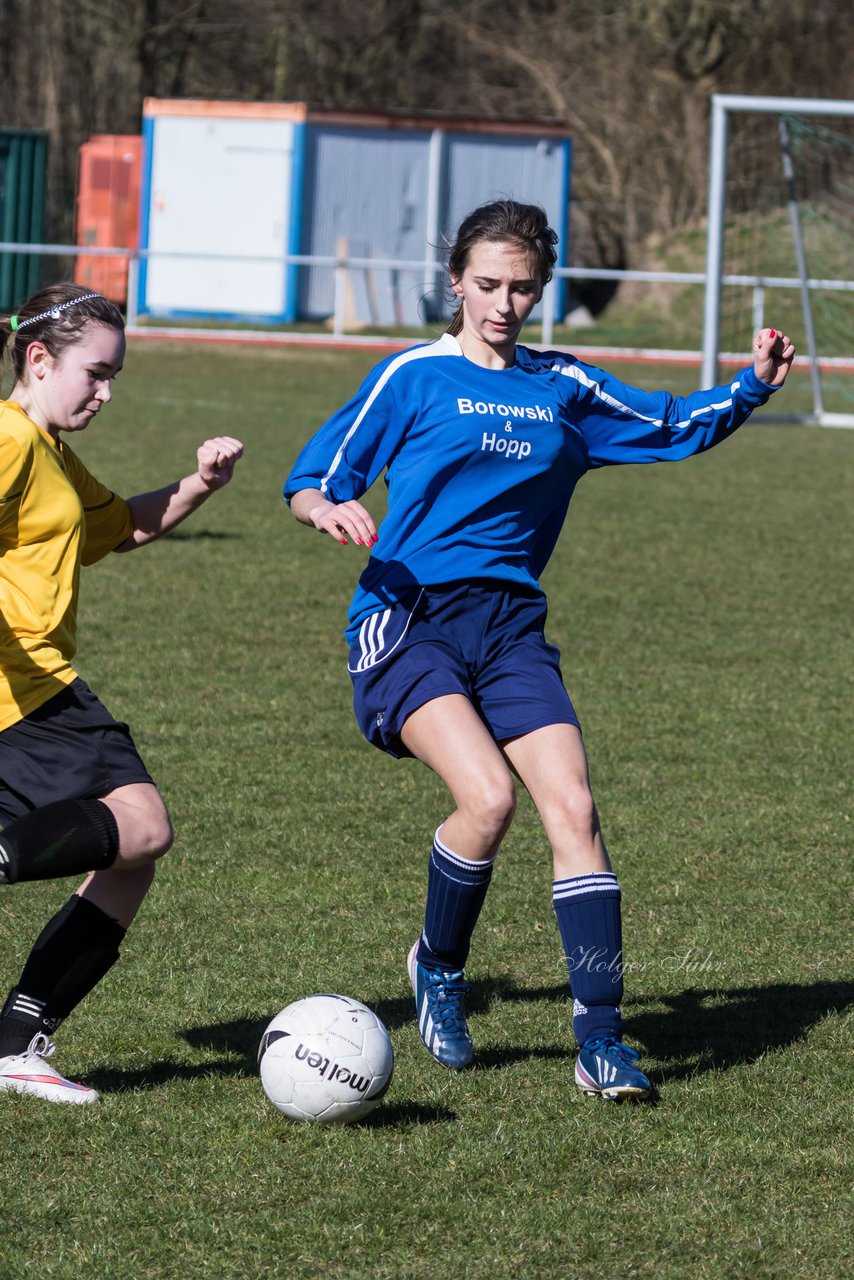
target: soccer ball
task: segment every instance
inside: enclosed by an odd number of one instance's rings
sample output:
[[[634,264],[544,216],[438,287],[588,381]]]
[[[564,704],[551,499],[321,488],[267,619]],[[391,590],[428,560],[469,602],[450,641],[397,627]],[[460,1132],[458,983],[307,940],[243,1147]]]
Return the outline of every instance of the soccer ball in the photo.
[[[258,1061],[261,1083],[268,1098],[279,1111],[292,1119],[326,1124],[353,1122],[364,1117],[377,1106],[390,1085],[393,1069],[393,1050],[387,1031],[377,1015],[359,1001],[337,994],[320,994],[297,1000],[280,1011],[265,1030],[259,1046]]]

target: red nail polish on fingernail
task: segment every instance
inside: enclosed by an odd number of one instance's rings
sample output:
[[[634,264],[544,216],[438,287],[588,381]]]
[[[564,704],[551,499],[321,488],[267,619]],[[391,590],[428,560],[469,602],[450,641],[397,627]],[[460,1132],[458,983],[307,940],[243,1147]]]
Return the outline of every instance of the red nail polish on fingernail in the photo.
[[[770,335],[771,339],[775,339],[777,335],[776,334],[776,330],[772,329],[770,331]]]

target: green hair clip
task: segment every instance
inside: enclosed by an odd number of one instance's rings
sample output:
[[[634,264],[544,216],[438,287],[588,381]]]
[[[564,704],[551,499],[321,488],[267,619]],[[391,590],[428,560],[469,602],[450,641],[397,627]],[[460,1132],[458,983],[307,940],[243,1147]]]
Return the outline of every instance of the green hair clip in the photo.
[[[17,331],[18,327],[18,316],[13,314],[10,318],[10,325],[13,332]]]

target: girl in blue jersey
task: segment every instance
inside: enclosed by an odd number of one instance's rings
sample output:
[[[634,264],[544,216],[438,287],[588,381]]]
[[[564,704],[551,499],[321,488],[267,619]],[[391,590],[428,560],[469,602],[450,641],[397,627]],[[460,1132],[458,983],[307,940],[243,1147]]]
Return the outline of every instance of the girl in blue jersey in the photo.
[[[561,676],[558,651],[543,636],[547,603],[538,582],[561,530],[575,485],[585,472],[609,464],[682,459],[721,443],[784,382],[795,352],[789,338],[766,328],[754,340],[754,361],[729,384],[682,398],[637,390],[571,356],[517,346],[517,338],[554,270],[556,237],[541,209],[509,200],[484,205],[465,218],[449,256],[449,276],[458,306],[448,330],[438,341],[388,358],[374,369],[358,392],[304,447],[283,489],[295,517],[336,539],[372,549],[352,602],[347,631],[356,716],[367,739],[394,756],[414,756],[432,769],[449,789],[454,809],[435,834],[430,855],[424,928],[408,959],[421,1038],[431,1054],[447,1068],[463,1069],[474,1057],[464,1006],[464,967],[499,847],[514,817],[516,777],[528,788],[553,851],[553,902],[570,973],[574,1030],[579,1046],[575,1077],[581,1090],[611,1099],[648,1096],[651,1084],[638,1065],[638,1054],[621,1041],[622,956],[620,890],[600,831],[579,723]],[[389,508],[380,532],[359,499],[384,471]]]

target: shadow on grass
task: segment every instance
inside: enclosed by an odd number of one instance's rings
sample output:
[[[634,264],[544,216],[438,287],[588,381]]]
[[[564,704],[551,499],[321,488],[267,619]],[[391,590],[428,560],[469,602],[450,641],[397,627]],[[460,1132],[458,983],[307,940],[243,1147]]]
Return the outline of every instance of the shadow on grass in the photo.
[[[482,1072],[500,1070],[521,1062],[528,1062],[532,1060],[564,1060],[574,1058],[572,1046],[568,1043],[546,1046],[517,1046],[509,1047],[495,1046],[485,1049],[478,1048],[475,1040],[475,1058],[469,1070]]]
[[[393,1103],[383,1102],[376,1110],[359,1120],[346,1125],[336,1124],[317,1127],[326,1130],[345,1127],[350,1130],[367,1129],[371,1130],[390,1129],[403,1129],[409,1126],[446,1124],[458,1120],[458,1115],[444,1106],[431,1106],[410,1102]],[[283,1140],[287,1140],[287,1126],[294,1122],[286,1119],[282,1135]]]
[[[182,1037],[196,1049],[212,1051],[219,1055],[227,1055],[196,1064],[180,1063],[167,1058],[140,1069],[103,1069],[87,1072],[87,1082],[102,1092],[120,1092],[138,1089],[156,1089],[175,1081],[199,1079],[209,1076],[228,1077],[253,1076],[257,1074],[256,1054],[260,1038],[270,1019],[262,1019],[245,1019],[182,1031]]]
[[[854,1003],[854,982],[824,982],[800,985],[787,983],[731,988],[688,988],[676,994],[650,995],[633,999],[626,1011],[626,1035],[663,1064],[656,1074],[660,1081],[672,1081],[755,1061],[765,1054],[794,1045],[827,1015],[844,1011]],[[257,1047],[271,1017],[237,1019],[183,1030],[182,1036],[193,1048],[229,1056],[195,1065],[161,1061],[144,1070],[95,1072],[90,1077],[94,1086],[108,1091],[158,1087],[172,1080],[200,1078],[207,1075],[255,1076]],[[500,1003],[569,1003],[566,985],[526,987],[504,978],[473,983],[467,1009],[474,1017]],[[542,1046],[495,1046],[478,1052],[473,1069],[484,1071],[499,1070],[530,1059],[551,1060],[575,1056],[569,1035],[565,1044]],[[400,1103],[382,1108],[362,1123],[385,1126],[453,1120],[451,1112],[414,1103]],[[415,1021],[411,997],[372,1002],[371,1006],[389,1029],[399,1028]]]
[[[192,1047],[203,1050],[211,1050],[232,1055],[230,1074],[257,1075],[257,1053],[261,1038],[276,1010],[267,1017],[241,1019],[185,1029],[181,1034]]]
[[[241,536],[235,533],[218,530],[202,529],[175,529],[164,536],[172,541],[236,540]]]
[[[675,995],[649,996],[633,1001],[626,1022],[627,1033],[663,1063],[662,1078],[671,1082],[713,1070],[725,1070],[737,1065],[754,1062],[767,1053],[783,1049],[802,1040],[808,1031],[830,1014],[842,1012],[854,1004],[854,982],[831,981],[800,985],[788,983],[732,988],[689,988]],[[663,1005],[667,1008],[643,1010],[643,1005]]]
[[[830,1014],[843,1012],[854,1004],[854,982],[825,981],[805,984],[779,983],[731,988],[688,988],[676,994],[651,995],[631,1000],[626,1010],[626,1035],[662,1063],[658,1080],[672,1081],[755,1061],[765,1055],[801,1041],[810,1029]],[[507,978],[474,983],[466,1005],[473,1016],[499,1003],[530,1003],[547,1002],[567,1005],[569,997],[566,985],[524,987]],[[529,1058],[559,1058],[576,1053],[570,1037],[565,1045],[552,1047],[498,1046],[477,1053],[475,1069],[499,1069]],[[390,1026],[410,1020],[413,1015],[410,1000],[389,1002]]]
[[[673,1081],[710,1070],[721,1070],[758,1060],[762,1056],[798,1042],[827,1015],[842,1012],[854,1004],[854,982],[826,981],[807,984],[781,983],[732,988],[688,988],[676,994],[650,995],[630,1000],[625,1011],[626,1036],[664,1063],[662,1078]],[[522,987],[507,979],[474,984],[467,1006],[472,1014],[485,1010],[497,1001],[534,1003],[543,1001],[568,1004],[567,986]],[[523,1048],[505,1050],[498,1048],[477,1057],[487,1066],[508,1065],[527,1056]],[[569,1042],[565,1049],[530,1049],[529,1056],[555,1057],[575,1052]]]
[[[192,1080],[212,1076],[222,1077],[245,1075],[242,1062],[219,1060],[196,1064],[180,1063],[170,1059],[164,1059],[145,1068],[135,1069],[98,1069],[86,1072],[86,1082],[101,1092],[114,1093],[148,1089],[157,1089],[179,1080]]]
[[[710,1070],[723,1070],[760,1059],[766,1053],[785,1048],[803,1039],[809,1030],[830,1014],[843,1012],[854,1004],[854,982],[829,981],[806,984],[782,983],[733,988],[691,987],[675,994],[651,995],[632,999],[625,1010],[626,1039],[638,1041],[646,1051],[664,1063],[662,1078],[675,1081]],[[494,1001],[567,1003],[568,987],[518,987],[511,979],[474,985],[469,1004],[472,1013],[489,1007]],[[510,1063],[524,1057],[523,1050],[496,1051],[491,1055]],[[553,1056],[549,1049],[540,1055]]]
[[[445,1106],[435,1105],[430,1106],[413,1102],[390,1103],[385,1102],[373,1112],[356,1123],[355,1127],[375,1129],[392,1128],[400,1128],[408,1125],[439,1124],[452,1122],[458,1118],[456,1114]]]

